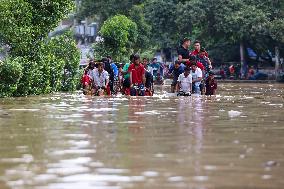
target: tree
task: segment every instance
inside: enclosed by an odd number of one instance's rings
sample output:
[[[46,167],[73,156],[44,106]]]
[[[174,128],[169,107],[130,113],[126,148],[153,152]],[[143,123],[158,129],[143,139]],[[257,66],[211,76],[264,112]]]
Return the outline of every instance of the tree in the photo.
[[[36,0],[2,0],[0,4],[0,42],[10,47],[9,54],[0,66],[0,77],[2,82],[0,82],[0,89],[2,96],[21,96],[35,94],[44,94],[59,90],[74,90],[76,85],[75,80],[77,81],[76,75],[78,71],[80,54],[73,39],[70,35],[66,35],[48,40],[47,36],[49,32],[54,29],[63,18],[68,16],[74,5],[73,0],[54,0],[50,1],[44,0],[40,1]],[[62,75],[65,70],[68,74]]]
[[[134,45],[134,50],[135,52],[149,50],[147,49],[151,46],[150,41],[151,31],[151,27],[146,21],[144,12],[144,6],[142,5],[137,5],[133,6],[129,13],[129,18],[137,24],[138,32],[137,42]]]
[[[25,56],[30,54],[31,58],[36,52],[36,48],[41,40],[45,38],[52,29],[56,27],[61,20],[73,9],[74,5],[73,0],[56,0],[50,1],[44,0],[40,1],[36,0],[2,0],[0,4],[0,37],[4,43],[10,45],[11,49],[10,55],[21,56]]]
[[[119,3],[115,0],[93,1],[95,0],[83,0],[82,3],[80,11],[78,16],[82,18],[87,17],[98,16],[99,18],[98,22],[102,23],[109,18],[114,16],[118,14],[124,14],[124,15],[128,16],[129,9],[130,11],[134,5],[138,5],[142,3],[144,1],[142,0],[120,0]]]
[[[177,5],[176,7],[177,1],[173,0],[152,0],[145,4],[145,12],[146,19],[151,26],[152,27],[151,36],[151,40],[154,45],[162,48],[167,47],[172,47],[172,46],[177,44],[177,42],[181,39],[181,35],[179,31],[178,30],[178,25],[176,21],[176,19],[178,16]]]
[[[103,44],[105,48],[106,51],[110,54],[117,60],[121,61],[124,57],[129,55],[133,50],[135,44],[137,40],[138,33],[137,30],[137,24],[125,16],[123,15],[117,15],[111,18],[110,18],[106,21],[104,23],[100,31],[100,33],[103,38]]]

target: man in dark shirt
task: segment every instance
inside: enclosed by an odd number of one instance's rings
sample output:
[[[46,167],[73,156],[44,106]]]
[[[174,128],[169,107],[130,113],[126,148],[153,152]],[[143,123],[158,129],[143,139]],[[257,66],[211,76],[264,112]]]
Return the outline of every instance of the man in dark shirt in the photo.
[[[185,63],[189,62],[190,54],[189,49],[188,51],[190,44],[190,39],[186,38],[182,41],[182,45],[178,48],[177,52],[178,54],[178,59],[180,63]]]
[[[184,72],[184,68],[181,66],[179,61],[177,60],[174,65],[174,66],[170,68],[169,72],[169,74],[170,72],[173,77],[173,81],[171,85],[171,91],[172,93],[176,92],[177,85],[178,83],[178,79],[179,75],[183,73]]]

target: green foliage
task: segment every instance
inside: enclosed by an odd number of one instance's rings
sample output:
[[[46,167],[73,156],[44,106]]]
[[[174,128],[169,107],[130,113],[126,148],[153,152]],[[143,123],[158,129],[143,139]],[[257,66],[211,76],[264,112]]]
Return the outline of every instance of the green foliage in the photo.
[[[114,16],[118,14],[126,14],[127,17],[128,15],[128,11],[131,10],[134,5],[138,5],[145,1],[141,0],[120,0],[119,2],[116,0],[109,0],[99,1],[89,0],[86,0],[82,1],[82,6],[79,15],[81,17],[92,16],[97,15],[100,19],[98,20],[102,23],[109,18]]]
[[[145,16],[144,10],[144,6],[140,5],[136,5],[134,6],[133,6],[129,13],[129,18],[137,24],[138,28],[138,34],[137,41],[134,45],[134,52],[143,51],[147,50],[150,46],[151,27],[146,21]]]
[[[78,80],[79,64],[80,53],[76,46],[75,42],[68,33],[64,35],[55,37],[48,41],[42,41],[38,48],[38,52],[34,58],[34,61],[30,60],[30,57],[17,58],[13,57],[8,57],[1,65],[0,71],[1,85],[1,94],[8,96],[18,96],[33,95],[46,94],[57,91],[71,91],[76,90]]]
[[[14,56],[32,56],[38,51],[34,47],[36,48],[39,41],[46,37],[51,30],[56,27],[61,20],[73,9],[74,4],[73,0],[57,0],[49,1],[45,0],[41,1],[35,0],[2,0],[0,4],[0,37],[5,44],[9,44],[11,48],[10,54]]]
[[[8,56],[1,67],[0,75],[1,79],[1,96],[19,96],[45,94],[55,91],[65,90],[66,91],[75,90],[76,86],[78,72],[80,53],[71,34],[69,33],[48,40],[47,36],[50,31],[57,26],[60,21],[73,9],[74,4],[74,0],[57,0],[49,1],[45,0],[41,1],[33,0],[2,0],[0,4],[0,39],[3,44],[8,44],[11,48]],[[10,76],[14,78],[14,81],[11,80]]]
[[[23,76],[23,68],[21,64],[19,64],[20,58],[14,59],[7,58],[4,62],[0,62],[0,97],[4,97],[13,95],[15,92],[17,90],[20,78]]]
[[[44,57],[39,59],[44,59],[49,60],[50,64],[50,76],[51,74],[50,82],[52,86],[52,91],[61,91],[59,90],[67,91],[71,91],[76,89],[76,84],[74,81],[78,72],[80,59],[80,53],[76,46],[76,44],[73,38],[71,33],[66,33],[63,35],[54,37],[43,46],[40,55]]]
[[[105,46],[105,43],[103,42],[97,42],[93,44],[94,56],[94,57],[96,60],[100,60],[104,57],[108,56],[109,54]]]
[[[112,55],[116,60],[122,60],[124,56],[129,56],[129,55],[133,50],[133,48],[137,40],[138,33],[137,31],[137,27],[136,23],[126,17],[127,16],[121,15],[117,15],[113,17],[108,19],[103,25],[100,31],[100,33],[103,39],[104,39],[103,43],[104,47],[108,53]]]
[[[176,21],[176,18],[178,18],[178,11],[176,1],[172,0],[152,0],[145,4],[145,10],[146,14],[145,15],[147,20],[150,24],[152,27],[152,33],[151,38],[154,44],[154,45],[158,45],[160,47],[170,47],[177,43],[180,39],[180,33],[178,30],[178,25]]]

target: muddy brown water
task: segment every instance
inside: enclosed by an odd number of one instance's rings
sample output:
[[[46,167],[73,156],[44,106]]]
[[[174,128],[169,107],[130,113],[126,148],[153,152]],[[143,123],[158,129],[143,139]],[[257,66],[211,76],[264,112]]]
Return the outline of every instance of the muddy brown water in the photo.
[[[128,98],[124,97],[108,98],[85,97],[79,94],[55,94],[47,96],[7,99],[0,99],[0,189],[78,189],[101,188],[105,189],[144,188],[228,189],[283,188],[284,184],[284,84],[220,84],[217,97],[195,97],[178,98],[166,93],[167,87],[157,88],[155,97],[141,98]]]

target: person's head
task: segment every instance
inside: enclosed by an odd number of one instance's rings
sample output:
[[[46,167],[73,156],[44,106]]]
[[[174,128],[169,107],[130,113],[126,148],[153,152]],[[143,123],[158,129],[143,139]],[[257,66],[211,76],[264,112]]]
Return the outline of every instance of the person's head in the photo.
[[[112,57],[108,55],[107,58],[110,63],[112,62]]]
[[[192,62],[196,61],[196,57],[194,56],[190,56],[189,59],[190,62]]]
[[[197,65],[196,61],[193,61],[191,65],[191,69],[194,71],[196,71],[197,67]]]
[[[190,72],[190,68],[186,67],[184,70],[184,74],[186,78],[188,76]]]
[[[99,62],[105,63],[103,64],[108,63],[108,58],[101,58],[103,59]]]
[[[143,65],[146,69],[148,65],[148,59],[147,58],[143,58]]]
[[[135,54],[133,58],[133,62],[134,61],[133,63],[136,65],[139,65],[140,63],[140,56],[137,54]]]
[[[176,60],[174,66],[177,70],[180,66],[180,63],[177,59],[177,62]]]
[[[100,62],[97,64],[98,68],[97,68],[99,72],[102,72],[104,68],[104,66],[102,62]]]
[[[134,61],[134,54],[131,54],[129,59],[132,64]]]
[[[194,47],[196,51],[197,50],[199,52],[201,48],[201,42],[198,40],[197,39],[194,43]]]
[[[202,57],[205,57],[206,55],[206,49],[205,48],[201,48],[200,51],[199,55]]]
[[[215,76],[214,72],[210,71],[209,73],[209,77],[210,79],[214,79],[214,74]]]
[[[182,40],[182,44],[185,48],[189,48],[190,44],[190,42],[191,42],[189,38],[185,38]]]
[[[147,65],[149,61],[148,58],[143,58],[143,64],[146,65]]]
[[[152,63],[157,63],[157,58],[153,58],[152,61]]]
[[[95,68],[95,64],[94,60],[90,60],[89,63],[89,67],[88,65],[89,69],[94,69]]]

